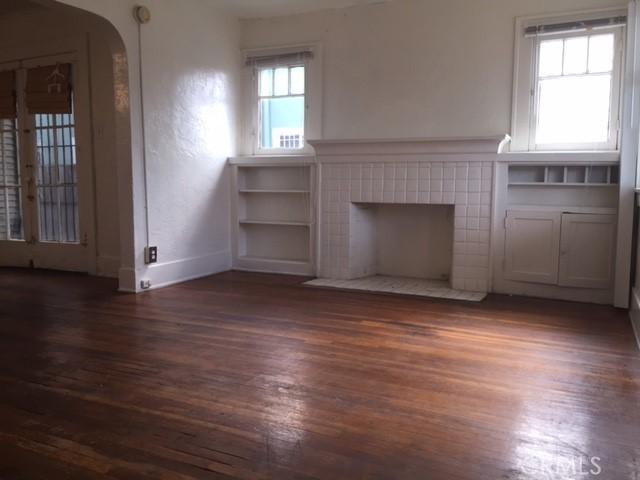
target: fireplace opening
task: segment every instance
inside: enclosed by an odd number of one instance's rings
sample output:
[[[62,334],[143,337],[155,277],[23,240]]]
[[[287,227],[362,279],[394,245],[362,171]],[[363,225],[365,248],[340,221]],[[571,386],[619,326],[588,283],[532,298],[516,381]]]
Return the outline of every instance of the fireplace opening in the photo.
[[[351,277],[362,277],[374,275],[432,280],[442,282],[448,286],[451,275],[453,252],[454,224],[454,205],[380,204],[353,203],[351,210],[350,255],[353,260],[351,267]]]

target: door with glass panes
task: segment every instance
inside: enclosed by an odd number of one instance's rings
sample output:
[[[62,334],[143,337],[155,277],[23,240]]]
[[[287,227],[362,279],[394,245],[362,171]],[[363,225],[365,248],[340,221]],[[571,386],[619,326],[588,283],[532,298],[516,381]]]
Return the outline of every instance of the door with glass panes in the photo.
[[[71,57],[56,57],[22,62],[12,65],[0,65],[0,72],[12,72],[15,83],[16,112],[13,118],[0,110],[0,148],[1,173],[0,192],[0,264],[41,268],[91,272],[95,271],[95,254],[92,224],[92,174],[90,156],[86,150],[89,137],[89,118],[82,100],[87,94],[82,72]]]

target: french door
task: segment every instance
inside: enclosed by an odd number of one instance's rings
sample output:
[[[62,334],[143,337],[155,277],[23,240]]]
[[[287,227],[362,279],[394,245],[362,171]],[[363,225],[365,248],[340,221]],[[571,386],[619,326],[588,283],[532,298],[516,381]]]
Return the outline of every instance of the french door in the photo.
[[[95,256],[93,218],[93,184],[91,162],[89,116],[86,106],[87,90],[82,73],[67,55],[20,62],[15,70],[16,74],[18,112],[17,119],[0,119],[0,264],[7,265],[89,272],[95,272]],[[25,100],[26,76],[30,67],[53,65],[63,61],[72,63],[73,91],[73,108],[71,113],[59,114],[29,114]]]

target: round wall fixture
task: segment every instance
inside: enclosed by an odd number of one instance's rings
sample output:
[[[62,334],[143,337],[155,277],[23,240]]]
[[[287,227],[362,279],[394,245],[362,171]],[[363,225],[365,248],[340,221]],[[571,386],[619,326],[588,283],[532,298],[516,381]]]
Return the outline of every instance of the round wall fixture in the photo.
[[[151,19],[151,12],[147,7],[143,6],[136,6],[133,11],[134,17],[138,23],[143,24],[148,23]]]

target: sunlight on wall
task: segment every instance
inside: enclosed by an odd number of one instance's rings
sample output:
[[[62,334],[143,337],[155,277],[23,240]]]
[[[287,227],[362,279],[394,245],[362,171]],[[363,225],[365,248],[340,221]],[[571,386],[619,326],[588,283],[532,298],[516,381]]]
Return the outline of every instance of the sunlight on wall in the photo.
[[[128,68],[127,57],[125,53],[117,53],[112,55],[114,72],[114,86],[115,108],[118,113],[129,113],[129,87]]]

